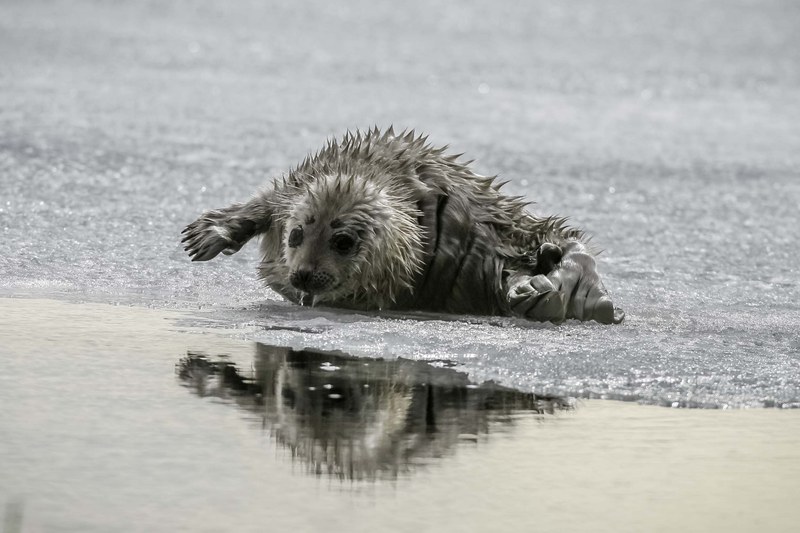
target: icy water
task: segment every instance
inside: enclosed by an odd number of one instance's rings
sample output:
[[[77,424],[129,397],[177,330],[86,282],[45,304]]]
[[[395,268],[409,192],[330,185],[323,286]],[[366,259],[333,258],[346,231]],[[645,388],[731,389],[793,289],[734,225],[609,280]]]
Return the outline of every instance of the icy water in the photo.
[[[232,515],[244,531],[279,515],[286,529],[380,529],[415,530],[460,519],[469,524],[539,525],[544,530],[677,529],[676,519],[688,530],[781,530],[797,513],[784,497],[798,482],[798,417],[800,402],[800,238],[800,7],[790,0],[504,2],[294,3],[205,1],[99,3],[7,0],[0,4],[0,350],[4,367],[0,378],[0,499],[10,531],[22,512],[25,531],[225,530]],[[556,326],[487,318],[362,314],[291,306],[260,286],[255,278],[256,246],[206,264],[191,264],[179,244],[180,230],[203,210],[240,200],[344,130],[391,125],[430,133],[430,140],[476,159],[475,170],[510,180],[505,190],[531,199],[537,213],[569,215],[603,250],[598,267],[627,321],[614,327],[572,322]],[[475,385],[490,381],[523,394],[629,400],[628,404],[590,401],[553,414],[487,413],[476,442],[447,444],[441,458],[417,456],[433,467],[398,467],[398,478],[339,482],[337,475],[308,476],[243,399],[199,395],[172,370],[190,351],[216,363],[223,354],[237,354],[237,373],[256,368],[256,344],[388,361],[402,360],[451,370]],[[307,494],[314,494],[318,512],[306,512]],[[700,407],[712,410],[665,409],[653,406]],[[461,435],[458,418],[447,427]]]
[[[187,314],[110,305],[0,299],[0,389],[3,399],[0,424],[0,497],[5,504],[6,530],[27,532],[312,531],[792,531],[797,522],[796,489],[800,480],[800,410],[682,410],[598,400],[581,401],[569,406],[489,383],[474,383],[452,362],[356,358],[313,350],[298,351],[244,341],[187,325]],[[13,337],[5,333],[26,328],[39,334]]]

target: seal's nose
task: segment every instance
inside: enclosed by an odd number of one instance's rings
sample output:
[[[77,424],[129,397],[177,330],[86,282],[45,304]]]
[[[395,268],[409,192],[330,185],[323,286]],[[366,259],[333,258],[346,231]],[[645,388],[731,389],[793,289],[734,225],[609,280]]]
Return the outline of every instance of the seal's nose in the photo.
[[[309,269],[299,269],[292,272],[290,276],[290,282],[293,287],[301,291],[308,292],[313,278],[313,271]]]
[[[329,272],[323,269],[317,268],[309,268],[299,268],[291,273],[289,277],[289,281],[294,288],[303,292],[311,294],[318,294],[329,290],[336,285],[334,276]]]

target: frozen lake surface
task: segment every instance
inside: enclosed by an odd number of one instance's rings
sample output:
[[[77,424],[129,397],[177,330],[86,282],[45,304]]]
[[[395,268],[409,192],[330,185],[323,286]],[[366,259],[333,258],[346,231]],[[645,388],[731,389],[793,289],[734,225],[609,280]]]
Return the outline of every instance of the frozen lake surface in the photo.
[[[199,310],[197,321],[273,345],[340,350],[356,355],[451,360],[478,382],[489,379],[527,391],[638,400],[661,405],[725,407],[800,406],[800,289],[798,285],[800,197],[800,11],[793,1],[749,2],[533,3],[421,3],[375,6],[368,2],[339,5],[201,2],[100,4],[92,2],[3,2],[0,16],[0,294]],[[376,125],[427,131],[432,141],[476,159],[475,170],[511,180],[506,192],[528,196],[539,213],[568,215],[604,249],[598,268],[628,319],[618,328],[572,322],[557,326],[490,320],[370,316],[289,306],[255,279],[256,246],[207,264],[191,264],[179,245],[179,231],[203,210],[247,198],[254,189],[321,146],[327,136]]]
[[[680,0],[533,2],[297,2],[5,0],[0,4],[0,425],[0,514],[5,532],[58,531],[414,531],[788,531],[799,522],[795,490],[800,482],[800,410],[743,408],[800,406],[800,7],[795,0]],[[418,130],[472,159],[477,172],[510,180],[505,191],[530,198],[537,213],[569,215],[603,250],[598,269],[628,319],[618,326],[569,322],[558,326],[492,318],[357,313],[293,306],[261,287],[256,278],[257,246],[205,264],[190,263],[179,242],[182,228],[204,210],[239,201],[344,130],[389,125]],[[225,392],[218,375],[175,375],[176,362],[200,354],[257,378],[235,381],[245,389]],[[544,414],[517,404],[530,393],[631,400],[574,402],[577,409]],[[652,405],[715,408],[687,410],[634,405],[633,401]]]

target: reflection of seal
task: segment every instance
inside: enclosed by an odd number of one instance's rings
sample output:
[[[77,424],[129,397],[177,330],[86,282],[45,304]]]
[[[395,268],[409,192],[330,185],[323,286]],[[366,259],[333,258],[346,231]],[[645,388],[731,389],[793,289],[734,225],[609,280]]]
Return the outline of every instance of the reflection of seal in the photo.
[[[375,129],[365,133],[347,134],[341,142],[329,141],[327,146],[244,203],[206,212],[184,230],[186,249],[195,261],[206,261],[221,253],[234,254],[251,238],[260,234],[263,258],[258,271],[269,286],[292,301],[318,303],[357,309],[412,309],[458,313],[520,316],[535,320],[559,322],[567,318],[619,323],[625,315],[613,305],[597,273],[593,256],[584,244],[582,231],[567,227],[563,218],[535,216],[525,211],[522,199],[503,195],[494,179],[477,175],[455,156],[445,154],[445,148],[434,148],[412,132],[395,135],[391,128],[384,134]]]
[[[569,402],[558,398],[538,396],[501,386],[493,382],[472,383],[465,373],[453,369],[401,358],[388,360],[357,357],[309,349],[297,350],[258,343],[251,367],[253,372],[239,369],[225,357],[208,358],[204,353],[190,352],[175,366],[179,377],[200,396],[215,396],[232,399],[241,407],[256,413],[278,444],[291,450],[291,456],[305,465],[309,474],[326,474],[343,479],[390,479],[454,452],[465,439],[485,439],[498,426],[511,427],[519,415],[542,414],[569,408]]]

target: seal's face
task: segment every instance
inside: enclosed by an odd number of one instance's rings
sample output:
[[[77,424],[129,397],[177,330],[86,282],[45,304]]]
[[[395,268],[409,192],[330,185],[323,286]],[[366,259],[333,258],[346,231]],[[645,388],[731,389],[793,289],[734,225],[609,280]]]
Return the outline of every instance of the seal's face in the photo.
[[[284,241],[284,258],[289,271],[289,283],[300,292],[312,295],[315,302],[331,301],[355,295],[360,285],[360,275],[376,241],[386,215],[383,209],[376,209],[375,196],[377,192],[365,186],[364,182],[355,179],[338,176],[318,179],[315,183],[315,187],[305,190],[297,199],[285,222]]]
[[[410,286],[412,277],[421,266],[421,235],[416,220],[417,211],[414,207],[371,182],[357,177],[342,175],[318,178],[297,193],[284,220],[283,259],[289,277],[288,282],[297,291],[312,296],[315,303],[327,302],[344,303],[348,300],[368,300],[378,307],[393,299],[401,288]]]
[[[304,293],[315,295],[334,292],[342,287],[358,263],[362,240],[360,234],[365,233],[357,224],[347,223],[340,218],[327,219],[310,214],[299,218],[293,215],[289,220],[284,238],[286,263],[290,267],[289,282],[296,289]]]

